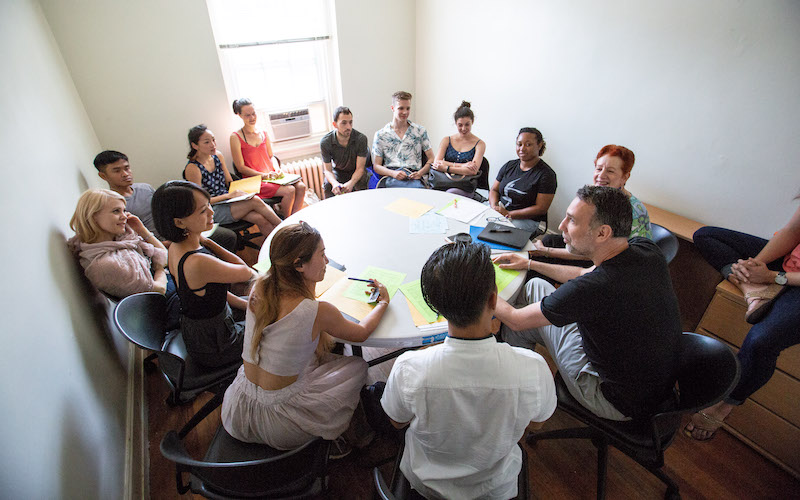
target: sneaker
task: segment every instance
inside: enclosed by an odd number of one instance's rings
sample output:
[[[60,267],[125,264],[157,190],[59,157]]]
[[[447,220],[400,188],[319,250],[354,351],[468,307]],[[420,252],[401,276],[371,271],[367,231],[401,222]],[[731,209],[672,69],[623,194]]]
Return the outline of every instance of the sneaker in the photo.
[[[331,460],[335,460],[343,458],[347,456],[352,452],[352,447],[341,435],[332,442],[329,451],[328,458]]]

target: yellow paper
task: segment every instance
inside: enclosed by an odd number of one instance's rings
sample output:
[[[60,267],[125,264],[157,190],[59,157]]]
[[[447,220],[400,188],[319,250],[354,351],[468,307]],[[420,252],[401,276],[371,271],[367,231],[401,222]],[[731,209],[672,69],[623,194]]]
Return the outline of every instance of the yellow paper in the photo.
[[[501,269],[497,264],[493,264],[495,271],[495,276],[498,293],[504,289],[518,276],[521,271],[515,270]]]
[[[342,312],[347,314],[361,322],[375,306],[363,302],[345,297],[344,293],[347,289],[349,285],[349,280],[339,280],[324,293],[319,298],[319,299],[330,303]]]
[[[430,210],[434,206],[404,198],[398,198],[384,208],[395,213],[413,218],[417,218]]]
[[[359,278],[364,279],[375,279],[382,283],[387,289],[389,297],[392,298],[405,278],[406,274],[398,272],[379,268],[373,266],[369,266],[360,274]],[[344,294],[348,298],[357,300],[366,303],[369,297],[369,292],[371,289],[369,283],[347,280],[351,282]]]
[[[249,194],[256,194],[260,192],[262,180],[261,181],[261,176],[252,176],[239,180],[231,182],[229,187],[229,191],[240,190]]]
[[[421,324],[429,324],[437,321],[438,315],[428,306],[423,297],[421,287],[421,282],[419,279],[400,286],[400,289],[405,296],[411,310],[412,316],[415,320],[415,326],[421,326],[417,322],[417,318],[414,313],[415,311],[425,321]]]
[[[344,272],[329,265],[327,265],[324,279],[316,284],[315,295],[318,298],[334,285],[338,281],[346,276]]]

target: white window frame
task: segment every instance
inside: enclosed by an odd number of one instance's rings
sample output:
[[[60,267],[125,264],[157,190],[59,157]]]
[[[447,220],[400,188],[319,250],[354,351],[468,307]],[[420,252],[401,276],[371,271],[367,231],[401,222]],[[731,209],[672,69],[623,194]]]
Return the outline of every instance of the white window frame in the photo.
[[[269,114],[297,108],[291,105],[282,105],[276,101],[265,103],[254,101],[258,115],[260,128],[267,131],[273,141],[273,152],[285,161],[318,153],[320,138],[332,130],[331,117],[333,109],[342,102],[338,52],[335,34],[336,27],[333,0],[323,0],[328,20],[328,34],[298,38],[278,39],[268,39],[226,44],[217,44],[217,49],[229,103],[240,97],[248,97],[241,93],[234,65],[224,52],[251,47],[305,43],[323,44],[321,54],[317,57],[318,66],[326,84],[323,99],[300,105],[308,108],[312,121],[316,126],[312,127],[311,136],[274,143],[274,137],[269,119]],[[209,4],[209,12],[213,23],[214,12]]]

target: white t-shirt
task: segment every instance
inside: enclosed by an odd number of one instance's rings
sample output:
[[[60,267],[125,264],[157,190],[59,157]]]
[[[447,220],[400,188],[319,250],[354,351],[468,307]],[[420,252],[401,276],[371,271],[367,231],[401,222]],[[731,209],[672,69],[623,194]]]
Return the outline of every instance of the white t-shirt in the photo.
[[[521,468],[521,452],[517,444],[530,421],[541,422],[552,416],[557,404],[553,377],[544,359],[533,351],[496,342],[494,337],[477,340],[466,340],[447,337],[442,345],[419,351],[405,353],[398,358],[390,374],[381,403],[388,416],[397,422],[410,422],[400,467],[414,489],[429,497],[458,498],[509,498],[517,495],[517,477]]]

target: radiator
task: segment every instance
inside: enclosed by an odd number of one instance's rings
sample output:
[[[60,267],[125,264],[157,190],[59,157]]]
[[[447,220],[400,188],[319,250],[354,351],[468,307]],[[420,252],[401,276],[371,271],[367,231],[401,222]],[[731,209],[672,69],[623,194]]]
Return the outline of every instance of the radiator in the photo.
[[[309,189],[315,193],[321,201],[324,199],[324,189],[323,184],[324,180],[323,167],[323,163],[320,157],[312,157],[281,165],[281,170],[288,173],[292,173],[301,175],[303,181]]]

